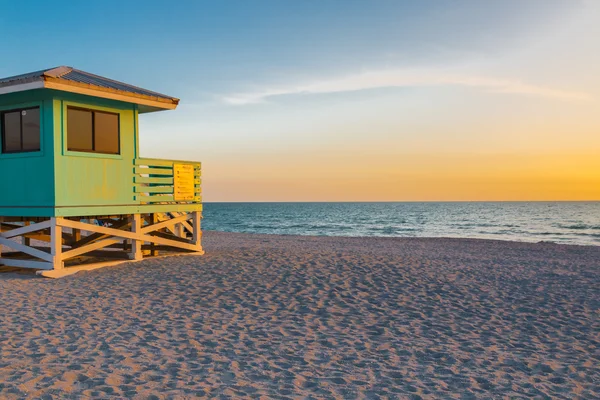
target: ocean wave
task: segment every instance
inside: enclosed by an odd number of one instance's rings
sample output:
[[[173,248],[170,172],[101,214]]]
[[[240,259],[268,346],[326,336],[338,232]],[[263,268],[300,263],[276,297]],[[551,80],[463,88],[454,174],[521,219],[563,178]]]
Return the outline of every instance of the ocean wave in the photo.
[[[600,225],[589,225],[581,223],[577,224],[557,224],[556,226],[564,229],[579,230],[600,230]]]
[[[416,232],[422,230],[417,228],[399,227],[393,227],[387,226],[389,227],[368,227],[367,231],[373,233],[381,233],[387,235],[399,235],[414,232]]]
[[[585,236],[596,238],[600,238],[600,233],[593,233],[587,234],[583,233],[580,235]]]
[[[374,204],[366,203],[319,203],[270,204],[267,208],[262,204],[206,204],[203,227],[208,230],[305,235],[398,237],[409,236],[439,237],[444,236],[531,241],[553,241],[560,243],[596,245],[600,244],[600,202],[592,203],[560,203],[549,209],[545,203],[464,203],[432,204],[428,208],[421,204],[405,203]]]

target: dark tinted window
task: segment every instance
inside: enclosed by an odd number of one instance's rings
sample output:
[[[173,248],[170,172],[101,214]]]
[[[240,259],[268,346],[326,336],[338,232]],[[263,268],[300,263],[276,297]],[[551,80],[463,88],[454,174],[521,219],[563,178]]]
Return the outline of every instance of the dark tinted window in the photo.
[[[119,154],[119,117],[117,114],[113,114],[98,112],[94,112],[95,151],[103,153]]]
[[[120,154],[119,137],[119,115],[115,114],[91,110],[72,108],[68,108],[67,113],[67,144],[68,150],[112,154]]]
[[[23,149],[25,151],[34,151],[40,149],[40,112],[39,107],[35,109],[26,110],[21,112],[22,116],[22,127]]]
[[[3,136],[3,152],[16,152],[21,151],[21,132],[20,111],[5,113],[4,118],[2,130]]]
[[[7,153],[40,151],[40,112],[39,108],[30,108],[28,109],[14,110],[0,113],[2,140],[2,152]]]
[[[93,132],[92,125],[93,114],[91,111],[68,108],[67,117],[67,144],[68,150],[79,151],[93,151]]]

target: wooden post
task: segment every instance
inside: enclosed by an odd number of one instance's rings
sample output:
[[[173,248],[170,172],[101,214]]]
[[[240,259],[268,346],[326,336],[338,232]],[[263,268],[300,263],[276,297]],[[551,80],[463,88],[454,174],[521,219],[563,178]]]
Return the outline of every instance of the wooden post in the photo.
[[[193,242],[195,246],[196,246],[198,251],[202,251],[201,240],[201,213],[198,211],[194,211],[192,212],[193,234]]]
[[[132,239],[131,248],[130,259],[135,260],[140,260],[143,258],[142,249],[142,241],[137,239]],[[132,232],[141,235],[141,214],[133,214],[131,228]]]
[[[184,230],[182,224],[178,223],[175,223],[172,228],[174,235],[180,238],[185,236],[184,235]],[[167,218],[173,218],[177,216],[179,214],[175,213],[166,213]]]
[[[121,242],[122,248],[122,249],[124,252],[128,252],[130,249],[131,240],[127,239],[123,239],[122,244]]]
[[[150,255],[152,256],[156,256],[158,255],[158,251],[156,248],[156,247],[155,243],[151,243],[150,246]],[[151,216],[151,225],[156,224],[158,221],[158,217],[156,213],[152,213]]]
[[[52,217],[51,220],[51,224],[50,228],[51,234],[51,252],[53,268],[56,270],[64,269],[64,263],[62,257],[62,226],[58,226],[58,222],[63,219],[60,217]]]
[[[26,235],[25,234],[22,238],[22,244],[26,246],[30,246],[30,239],[26,237]],[[30,222],[29,221],[25,221],[24,224],[24,226],[29,226],[30,224]]]

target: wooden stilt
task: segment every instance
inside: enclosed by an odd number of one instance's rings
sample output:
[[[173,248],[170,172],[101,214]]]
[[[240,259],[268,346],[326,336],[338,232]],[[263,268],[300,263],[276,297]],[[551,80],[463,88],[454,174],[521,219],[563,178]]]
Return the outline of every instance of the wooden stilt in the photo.
[[[132,248],[132,244],[131,240],[127,239],[123,239],[122,244],[121,242],[122,250],[125,252],[129,253]]]
[[[193,242],[195,246],[196,246],[198,251],[202,251],[201,242],[201,213],[197,211],[193,211],[192,214]]]
[[[143,257],[141,246],[142,246],[142,240],[137,239],[132,239],[131,248],[130,258],[133,260],[141,260]],[[141,234],[141,218],[140,214],[134,214],[132,217],[131,229],[133,234]]]
[[[54,217],[50,219],[51,224],[50,228],[51,234],[51,250],[52,262],[54,269],[58,270],[64,268],[64,263],[62,257],[62,226],[58,224],[61,222],[62,218],[58,217],[54,218]]]
[[[185,238],[184,230],[182,225],[181,223],[177,223],[176,225],[175,223],[175,232],[176,236],[181,238]]]
[[[27,236],[23,236],[22,239],[22,244],[26,246],[30,246],[30,240]],[[29,221],[25,221],[24,224],[24,226],[29,226],[30,224],[30,222]]]
[[[158,255],[158,251],[155,243],[151,243],[150,254],[152,256],[156,256]],[[153,225],[157,223],[158,221],[158,217],[156,213],[152,213],[151,216],[151,224]]]
[[[42,276],[55,277],[65,276],[79,270],[87,270],[106,265],[116,265],[118,259],[142,260],[144,253],[156,256],[160,253],[183,254],[203,254],[201,244],[201,211],[196,212],[182,212],[135,214],[116,216],[97,217],[104,222],[100,225],[93,219],[69,218],[62,217],[29,219],[25,218],[8,223],[3,219],[0,229],[0,244],[10,249],[9,253],[0,254],[0,265],[46,270]],[[47,240],[47,247],[24,243],[23,238]],[[30,224],[18,224],[28,220]]]

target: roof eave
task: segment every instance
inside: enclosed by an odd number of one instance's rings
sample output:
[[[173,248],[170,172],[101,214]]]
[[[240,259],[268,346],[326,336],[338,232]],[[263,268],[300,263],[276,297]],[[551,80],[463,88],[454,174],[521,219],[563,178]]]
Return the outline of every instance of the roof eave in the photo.
[[[163,98],[122,91],[84,83],[74,82],[47,76],[32,78],[24,80],[11,82],[10,84],[0,85],[0,95],[19,92],[36,89],[51,89],[120,101],[148,106],[152,108],[169,110],[177,107],[179,103],[179,99],[175,98]]]
[[[0,95],[25,91],[44,88],[44,82],[38,79],[39,80],[28,79],[30,80],[25,80],[16,84],[0,86]]]
[[[162,109],[175,109],[179,103],[179,99],[175,98],[163,98],[122,91],[120,90],[83,83],[63,80],[63,79],[44,76],[42,82],[44,88],[104,98],[154,107]]]

